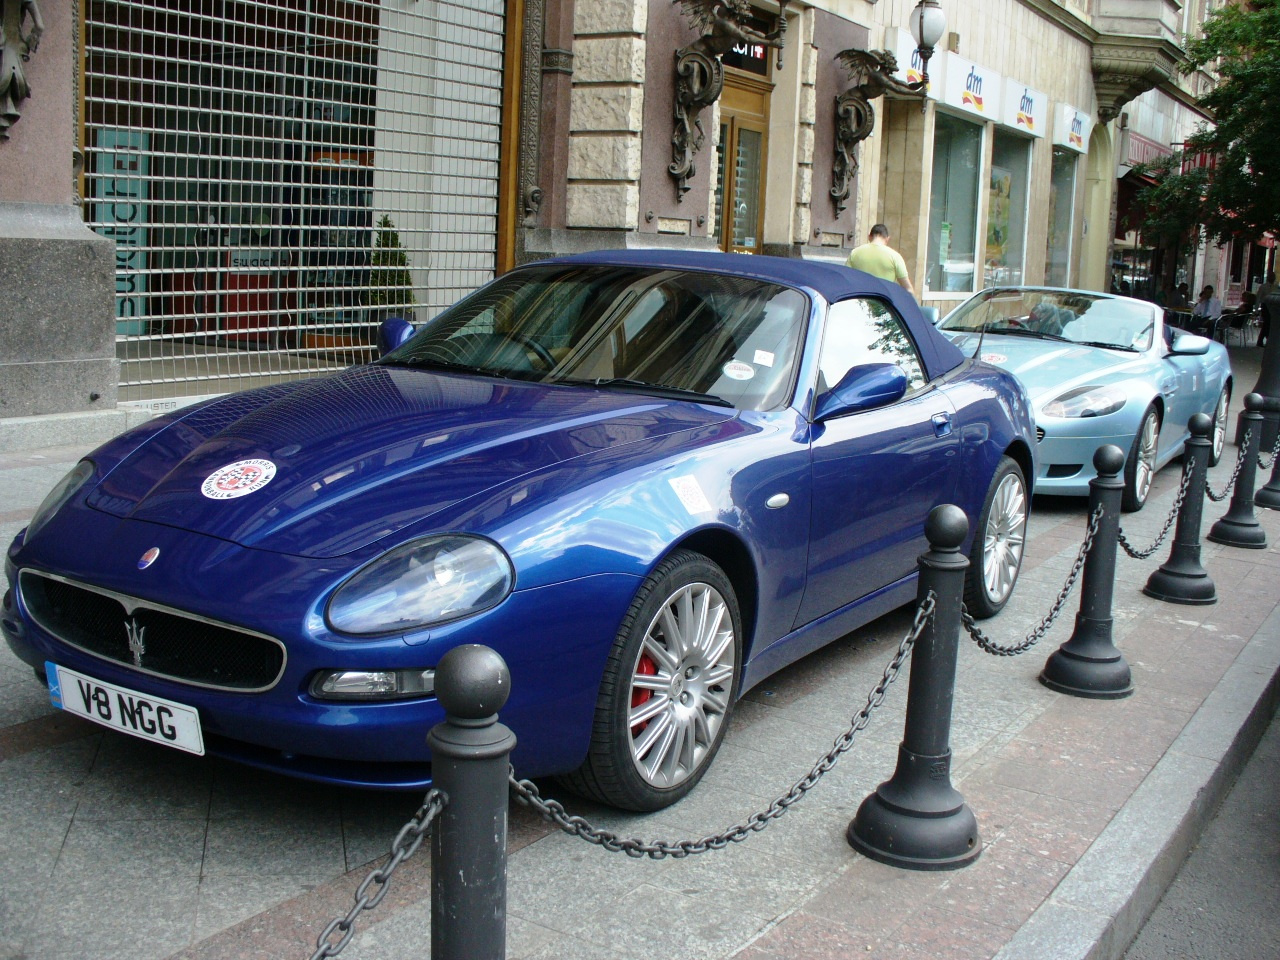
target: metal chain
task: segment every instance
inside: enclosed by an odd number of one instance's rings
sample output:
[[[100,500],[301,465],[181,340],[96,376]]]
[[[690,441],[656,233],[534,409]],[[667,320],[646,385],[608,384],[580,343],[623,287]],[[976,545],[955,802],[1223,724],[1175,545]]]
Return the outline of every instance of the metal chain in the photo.
[[[444,809],[448,801],[447,794],[433,787],[427,792],[423,804],[409,821],[400,830],[391,845],[391,857],[387,863],[371,871],[356,889],[354,905],[348,913],[331,921],[317,939],[317,949],[311,956],[310,960],[335,957],[343,951],[355,934],[355,920],[362,911],[371,910],[379,905],[388,890],[391,877],[399,865],[416,853],[434,820]],[[343,934],[337,942],[329,942],[335,932]],[[369,894],[370,887],[375,884],[379,885],[375,893]]]
[[[1258,463],[1260,469],[1265,470],[1271,469],[1275,463],[1277,455],[1280,454],[1280,432],[1278,432],[1274,445],[1269,455],[1264,455],[1260,453]]]
[[[1208,481],[1205,482],[1205,493],[1212,502],[1220,502],[1226,499],[1234,487],[1245,461],[1245,456],[1251,440],[1252,426],[1246,430],[1239,448],[1237,461],[1229,481],[1220,493],[1215,493]]]
[[[961,620],[965,630],[983,651],[996,656],[1017,656],[1029,650],[1046,634],[1058,617],[1076,582],[1093,545],[1103,514],[1103,509],[1100,503],[1090,518],[1086,534],[1066,581],[1049,611],[1036,627],[1018,644],[1007,647],[999,645],[983,634],[963,603],[961,607]]]
[[[553,799],[543,799],[534,783],[510,776],[510,786],[518,802],[531,808],[563,831],[614,852],[622,852],[633,858],[647,857],[656,861],[668,857],[677,859],[713,850],[720,850],[766,828],[806,794],[836,763],[841,755],[852,747],[856,734],[866,727],[872,714],[884,701],[888,688],[896,679],[902,666],[936,609],[937,596],[931,589],[917,609],[912,625],[885,669],[880,680],[869,694],[865,705],[853,718],[848,729],[835,740],[832,749],[818,761],[812,769],[765,810],[752,814],[747,820],[720,833],[695,840],[668,841],[625,838],[594,826],[583,817],[568,814],[562,804]]]
[[[1118,540],[1120,545],[1131,558],[1145,560],[1156,552],[1167,536],[1180,512],[1190,485],[1190,481],[1195,464],[1194,458],[1189,458],[1184,467],[1182,480],[1170,513],[1154,542],[1147,548],[1141,550],[1132,546],[1125,536],[1123,529],[1118,529]]]

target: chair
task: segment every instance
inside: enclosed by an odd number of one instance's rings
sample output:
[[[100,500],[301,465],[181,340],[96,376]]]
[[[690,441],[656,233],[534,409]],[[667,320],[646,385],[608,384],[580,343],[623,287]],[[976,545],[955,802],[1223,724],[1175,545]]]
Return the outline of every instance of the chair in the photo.
[[[1214,333],[1217,340],[1219,333],[1222,344],[1229,346],[1232,333],[1239,334],[1239,346],[1246,346],[1249,334],[1256,322],[1256,310],[1248,310],[1243,312],[1225,313],[1218,320]]]

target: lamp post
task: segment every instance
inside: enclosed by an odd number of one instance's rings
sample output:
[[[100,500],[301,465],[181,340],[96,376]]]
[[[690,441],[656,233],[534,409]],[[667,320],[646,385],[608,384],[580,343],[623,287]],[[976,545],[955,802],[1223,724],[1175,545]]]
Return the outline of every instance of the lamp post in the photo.
[[[927,110],[928,65],[936,47],[945,32],[946,24],[945,14],[938,0],[919,0],[910,16],[910,32],[917,45],[917,50],[922,60],[922,76],[926,97],[922,99],[922,113]]]

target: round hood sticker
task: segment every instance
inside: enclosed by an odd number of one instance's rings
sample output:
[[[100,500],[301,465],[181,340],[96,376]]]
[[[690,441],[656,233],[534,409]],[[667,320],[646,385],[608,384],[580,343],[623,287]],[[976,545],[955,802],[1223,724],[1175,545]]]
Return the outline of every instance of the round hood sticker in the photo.
[[[722,369],[724,375],[734,380],[744,381],[752,379],[755,374],[755,370],[753,366],[744,362],[736,361],[732,361],[725,364]]]
[[[247,459],[226,465],[208,476],[202,484],[201,491],[205,497],[217,500],[223,500],[241,497],[257,491],[268,484],[276,474],[276,465],[271,461],[263,459]]]
[[[985,353],[980,357],[983,361],[994,364],[999,364],[1007,362],[1007,356],[999,353]]]

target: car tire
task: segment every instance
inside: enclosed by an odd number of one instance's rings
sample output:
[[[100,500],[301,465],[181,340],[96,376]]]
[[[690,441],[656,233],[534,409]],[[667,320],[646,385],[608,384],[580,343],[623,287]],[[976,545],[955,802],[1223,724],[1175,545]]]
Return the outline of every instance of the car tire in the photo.
[[[1212,415],[1213,423],[1213,428],[1210,435],[1211,445],[1208,461],[1210,467],[1216,466],[1221,460],[1225,447],[1228,424],[1228,411],[1230,399],[1230,388],[1225,385],[1219,396]]]
[[[976,527],[965,584],[965,605],[971,615],[981,620],[993,616],[1005,606],[1016,584],[1024,553],[1029,501],[1025,478],[1019,465],[1010,457],[1003,455],[989,485],[985,502]]]
[[[741,668],[742,645],[740,612],[733,587],[721,569],[701,554],[681,550],[666,558],[644,581],[621,624],[603,674],[588,755],[580,769],[559,779],[576,793],[626,810],[649,811],[663,808],[685,796],[702,777],[721,744],[732,709]]]
[[[1124,474],[1125,485],[1122,496],[1121,509],[1125,512],[1135,512],[1141,510],[1147,500],[1154,478],[1160,428],[1159,412],[1154,405],[1148,407],[1144,414],[1125,463]]]

